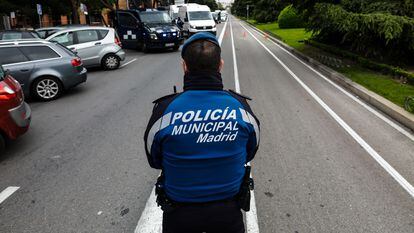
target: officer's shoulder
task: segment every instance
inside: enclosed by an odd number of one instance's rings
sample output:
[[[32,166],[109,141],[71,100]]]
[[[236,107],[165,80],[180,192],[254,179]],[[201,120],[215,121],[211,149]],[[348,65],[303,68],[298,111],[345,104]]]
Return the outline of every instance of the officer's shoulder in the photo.
[[[229,89],[228,92],[233,96],[237,98],[241,98],[247,100],[252,100],[251,98],[245,95],[243,95],[239,93],[238,93],[235,91],[231,89]]]
[[[154,104],[158,104],[162,102],[174,99],[174,98],[180,94],[181,93],[172,93],[174,94],[170,94],[159,98],[153,101]]]

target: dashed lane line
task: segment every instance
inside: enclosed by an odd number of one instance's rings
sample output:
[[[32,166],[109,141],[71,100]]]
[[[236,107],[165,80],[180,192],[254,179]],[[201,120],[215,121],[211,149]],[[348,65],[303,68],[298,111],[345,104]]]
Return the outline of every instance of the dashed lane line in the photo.
[[[133,59],[121,65],[120,68],[124,67],[136,61],[138,59],[136,58]]]
[[[0,193],[0,205],[3,202],[15,192],[21,187],[11,186],[9,187],[8,187]]]

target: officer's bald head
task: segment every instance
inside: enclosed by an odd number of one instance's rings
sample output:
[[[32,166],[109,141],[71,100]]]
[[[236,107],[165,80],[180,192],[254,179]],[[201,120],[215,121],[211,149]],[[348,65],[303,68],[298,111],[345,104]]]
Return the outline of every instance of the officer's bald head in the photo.
[[[185,72],[219,72],[223,64],[221,58],[221,50],[219,46],[212,42],[208,40],[197,40],[188,45],[185,50],[183,54],[184,64],[184,68]]]

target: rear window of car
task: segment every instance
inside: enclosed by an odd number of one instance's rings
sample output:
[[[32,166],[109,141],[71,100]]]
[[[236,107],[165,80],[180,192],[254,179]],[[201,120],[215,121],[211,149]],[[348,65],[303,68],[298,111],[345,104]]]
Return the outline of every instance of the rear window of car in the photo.
[[[38,38],[38,35],[36,33],[28,32],[4,32],[2,33],[1,34],[1,40],[10,40],[21,39]]]
[[[59,47],[70,56],[74,57],[77,56],[76,54],[65,46],[57,42],[55,42],[55,45]]]
[[[0,48],[0,63],[5,65],[10,64],[28,61],[28,59],[18,48],[14,47],[12,48],[7,47],[3,48]]]
[[[99,32],[100,36],[101,39],[105,38],[107,35],[109,31],[110,30],[96,30]]]
[[[49,47],[47,46],[21,46],[20,49],[28,58],[32,61],[47,59],[60,57],[58,54]]]
[[[93,41],[97,41],[100,40],[98,34],[97,30],[79,30],[81,31],[76,31],[78,42],[79,43],[84,43]]]

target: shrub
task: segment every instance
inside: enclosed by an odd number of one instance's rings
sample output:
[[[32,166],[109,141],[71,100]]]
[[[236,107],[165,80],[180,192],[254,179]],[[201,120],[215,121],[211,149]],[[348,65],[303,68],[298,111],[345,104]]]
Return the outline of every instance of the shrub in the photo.
[[[291,4],[283,9],[279,15],[278,19],[279,27],[283,29],[290,28],[300,28],[304,26],[302,19],[297,12],[297,11]]]
[[[414,50],[414,19],[404,16],[393,15],[388,13],[357,13],[349,12],[339,5],[323,3],[317,3],[313,13],[308,22],[309,29],[317,33],[317,39],[325,43],[334,44],[344,46],[365,56],[383,60],[391,60],[400,61],[412,61]]]

